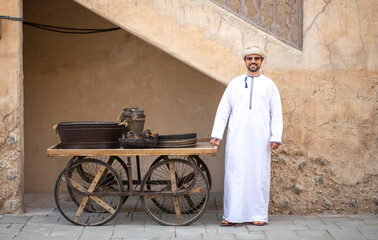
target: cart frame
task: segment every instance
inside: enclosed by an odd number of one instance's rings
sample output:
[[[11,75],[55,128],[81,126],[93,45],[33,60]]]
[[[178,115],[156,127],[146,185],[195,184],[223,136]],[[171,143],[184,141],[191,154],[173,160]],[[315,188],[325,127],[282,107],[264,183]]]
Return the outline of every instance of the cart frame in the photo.
[[[78,183],[72,180],[66,181],[68,191],[84,196],[78,208],[74,220],[67,218],[63,213],[59,206],[57,206],[59,210],[65,218],[75,224],[84,225],[101,225],[104,223],[87,224],[79,223],[77,220],[90,199],[92,199],[113,215],[110,220],[103,222],[105,223],[113,219],[118,212],[101,200],[104,196],[108,197],[113,196],[117,197],[136,196],[147,199],[163,198],[172,197],[177,223],[167,223],[154,218],[142,203],[146,211],[156,222],[165,225],[187,225],[182,222],[182,216],[178,199],[181,196],[195,194],[202,191],[206,191],[211,192],[206,187],[211,185],[211,179],[204,179],[205,183],[205,187],[197,188],[193,188],[196,184],[197,175],[203,179],[204,175],[196,164],[196,160],[200,160],[203,167],[205,167],[208,174],[210,174],[207,167],[203,161],[199,159],[199,155],[208,155],[217,156],[218,146],[212,146],[209,142],[209,138],[197,138],[197,147],[191,148],[159,148],[137,149],[124,149],[120,148],[114,149],[62,149],[60,143],[48,148],[47,153],[49,157],[60,156],[72,157],[65,168],[63,177],[63,171],[57,180],[57,184],[62,178],[70,179],[69,175],[71,166],[79,160],[89,157],[104,156],[117,159],[127,166],[126,172],[127,178],[126,185],[128,189],[124,191],[112,192],[107,191],[95,192],[99,180],[105,172],[114,172],[110,166],[104,165],[91,179],[90,185],[87,189]],[[147,191],[142,189],[142,185],[146,182],[145,177],[142,182],[140,170],[140,156],[161,156],[151,165],[150,170],[155,166],[158,160],[166,160],[166,165],[170,174],[170,180],[168,180],[170,188],[163,191]],[[192,180],[188,186],[182,190],[178,189],[178,182],[177,175],[174,171],[174,164],[183,163],[181,159],[168,159],[172,156],[178,156],[186,158],[194,172],[185,177]],[[131,158],[136,157],[137,171],[138,179],[133,181]],[[140,191],[133,190],[133,185],[140,185]],[[127,157],[126,163],[119,157]],[[116,172],[114,178],[119,178]],[[201,211],[205,211],[205,205]],[[72,198],[73,202],[76,199]],[[56,191],[54,194],[56,198]],[[150,172],[149,170],[146,175]]]

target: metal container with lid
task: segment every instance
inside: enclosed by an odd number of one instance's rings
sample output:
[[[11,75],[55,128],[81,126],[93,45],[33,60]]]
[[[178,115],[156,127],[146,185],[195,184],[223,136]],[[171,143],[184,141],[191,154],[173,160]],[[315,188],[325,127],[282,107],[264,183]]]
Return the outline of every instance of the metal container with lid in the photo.
[[[125,133],[128,132],[132,131],[138,136],[141,134],[144,128],[145,119],[144,110],[137,107],[132,107],[134,108],[124,108],[123,111],[120,116],[119,120],[121,124],[125,125]]]

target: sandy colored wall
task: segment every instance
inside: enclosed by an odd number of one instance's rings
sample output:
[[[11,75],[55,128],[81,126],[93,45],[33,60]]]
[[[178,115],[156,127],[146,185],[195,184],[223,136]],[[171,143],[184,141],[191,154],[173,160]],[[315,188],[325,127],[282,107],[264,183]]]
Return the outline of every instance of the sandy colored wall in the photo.
[[[271,213],[348,212],[361,212],[377,211],[378,202],[375,190],[377,186],[377,149],[376,106],[377,65],[376,57],[377,1],[332,0],[328,1],[304,1],[303,10],[303,50],[294,49],[271,36],[251,26],[236,16],[213,4],[209,1],[188,1],[184,0],[172,1],[159,0],[151,2],[146,0],[132,1],[100,1],[74,0],[92,11],[128,30],[161,49],[221,82],[228,83],[232,77],[244,71],[244,66],[239,56],[244,46],[255,44],[262,46],[267,53],[264,69],[264,73],[274,79],[281,91],[284,113],[284,135],[282,148],[274,154],[272,168]],[[237,9],[238,1],[233,1],[233,9]],[[251,1],[247,1],[247,5],[251,6]],[[227,59],[227,61],[216,61],[220,59]],[[146,18],[139,17],[146,14]]]
[[[17,21],[1,20],[1,27],[0,52],[0,214],[9,213],[14,213],[19,214],[23,212],[23,143],[23,80],[22,57],[22,23]],[[22,1],[12,1],[0,0],[0,15],[15,17],[17,18],[22,17]]]
[[[83,0],[73,0],[113,23],[114,23],[153,45],[180,59],[189,65],[221,82],[227,83],[237,74],[245,72],[244,63],[239,60],[245,46],[258,45],[266,50],[267,56],[265,63],[265,68],[271,70],[309,70],[316,71],[320,69],[330,70],[341,69],[376,70],[378,64],[375,60],[376,47],[376,38],[377,18],[375,14],[377,7],[376,1],[372,0],[365,1],[339,0],[319,1],[315,0],[303,1],[303,49],[299,50],[288,45],[267,33],[269,29],[269,19],[266,19],[265,26],[266,31],[262,31],[230,12],[211,1],[195,0],[179,0],[173,1],[157,0],[153,1],[145,0],[103,0],[99,1]],[[287,3],[282,3],[280,18],[286,18],[285,7]],[[246,4],[250,12],[254,12],[252,0],[247,0]],[[232,0],[232,8],[237,12],[239,0]],[[270,9],[269,1],[262,1],[265,9]],[[213,59],[228,59],[225,63],[220,64]],[[284,35],[284,24],[280,26]],[[217,0],[218,3],[224,2]]]
[[[290,71],[270,72],[270,76],[274,77],[281,92],[284,111],[284,135],[282,148],[273,155],[271,191],[272,211],[279,213],[303,213],[324,212],[341,213],[376,212],[378,203],[376,192],[377,186],[377,151],[376,100],[377,72],[345,70],[329,71],[320,70],[316,72],[306,71]],[[297,87],[291,87],[294,80]]]
[[[269,54],[263,72],[274,80],[280,89],[284,111],[283,147],[272,155],[271,213],[307,213],[318,212],[347,213],[377,212],[378,201],[376,190],[378,186],[376,108],[377,66],[376,55],[377,4],[373,1],[319,1],[311,0],[304,3],[304,42],[303,51],[293,49],[259,31],[246,28],[246,24],[229,17],[221,17],[225,10],[219,10],[215,15],[224,20],[220,29],[214,33],[225,45],[230,37],[235,43],[233,47],[247,45],[255,40],[261,43]],[[147,116],[146,126],[161,133],[195,132],[204,137],[210,133],[216,108],[225,86],[185,64],[162,51],[124,31],[80,36],[51,33],[25,27],[24,55],[25,77],[25,190],[33,192],[52,191],[55,178],[68,160],[46,158],[45,149],[59,140],[50,127],[60,121],[83,120],[115,120],[123,107],[138,106],[145,109]],[[107,27],[114,26],[75,3],[63,1],[25,1],[25,20],[54,25],[84,27]],[[213,191],[223,191],[223,149],[217,158],[206,158],[214,180]],[[239,74],[240,64],[230,70]],[[197,30],[207,24],[198,25],[191,17]],[[216,78],[216,80],[226,82],[231,79]],[[229,64],[218,60],[220,66]],[[202,38],[207,35],[197,31]],[[148,167],[148,159],[143,167]],[[239,51],[231,53],[236,56]]]
[[[52,192],[58,175],[68,161],[68,158],[46,158],[46,149],[60,140],[52,128],[54,124],[64,121],[99,120],[104,121],[116,121],[123,107],[138,107],[145,109],[146,118],[145,127],[162,134],[196,132],[198,136],[207,137],[211,128],[219,97],[223,93],[225,86],[204,75],[136,37],[122,30],[113,32],[89,35],[69,35],[50,32],[24,26],[25,113],[25,179],[25,192]],[[114,26],[76,3],[68,1],[40,1],[24,1],[24,17],[29,21],[52,25],[88,28],[106,28]],[[204,160],[218,180],[214,182],[214,190],[222,192],[223,160],[212,157],[205,157]],[[142,159],[142,169],[144,172],[154,159]]]
[[[284,111],[284,145],[274,156],[272,164],[271,212],[282,213],[310,213],[315,212],[348,213],[377,212],[378,208],[377,188],[378,184],[377,117],[376,108],[377,104],[378,62],[375,58],[377,51],[377,26],[378,20],[376,15],[377,5],[376,1],[340,1],[335,0],[322,2],[316,1],[304,1],[304,41],[302,61],[295,67],[291,65],[291,55],[283,54],[273,58],[265,72],[275,80],[281,92]],[[269,43],[271,53],[281,52],[279,47]],[[281,67],[272,67],[281,63]]]

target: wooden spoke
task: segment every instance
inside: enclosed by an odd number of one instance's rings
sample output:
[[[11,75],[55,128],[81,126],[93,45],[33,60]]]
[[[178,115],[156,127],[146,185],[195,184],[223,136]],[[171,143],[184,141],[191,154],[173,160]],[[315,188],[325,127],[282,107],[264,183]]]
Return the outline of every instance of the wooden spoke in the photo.
[[[106,168],[106,167],[102,165],[97,173],[88,190],[89,193],[93,192],[93,191],[97,185],[99,180],[104,172]],[[76,222],[79,218],[88,202],[89,198],[88,196],[84,196],[84,197],[75,215],[74,221],[75,220]]]
[[[84,196],[84,197],[77,211],[76,212],[74,220],[77,221],[78,221],[78,220],[82,213],[85,207],[88,202],[89,198],[88,196]]]
[[[104,201],[98,197],[96,196],[90,196],[91,199],[95,201],[93,202],[95,202],[101,206],[105,209],[112,214],[116,213],[115,212],[115,209],[114,209]]]
[[[95,177],[88,190],[89,193],[93,192],[93,191],[97,185],[99,180],[104,172],[106,168],[105,166],[101,166]]]
[[[172,190],[173,192],[177,192],[176,173],[175,175],[174,166],[174,162],[169,162],[170,175],[171,179],[171,184]],[[182,219],[180,207],[179,203],[178,198],[177,196],[173,196],[173,202],[176,214],[177,222],[178,224],[182,224]]]
[[[90,196],[90,200],[91,199],[112,214],[116,213],[115,212],[115,209],[114,209],[104,201],[100,198],[96,196]],[[80,191],[84,192],[88,192],[89,191],[75,181],[71,179],[70,179],[73,186]],[[62,178],[62,179],[65,183],[66,181],[66,179],[64,175]],[[78,218],[80,216],[79,214]],[[83,201],[82,202],[83,204]]]
[[[186,195],[197,193],[204,192],[206,191],[206,188],[205,187],[201,187],[201,188],[192,189],[187,192]]]
[[[76,212],[74,220],[76,221],[78,220],[86,205],[89,199],[88,196],[84,196],[84,197],[77,211]],[[71,184],[77,189],[82,192],[87,192],[89,191],[75,181],[71,179],[70,180]],[[65,177],[63,174],[62,179],[65,182],[67,182]]]
[[[84,187],[72,179],[70,179],[70,181],[71,185],[77,189],[78,190],[82,192],[88,192],[88,190]],[[65,177],[63,174],[62,179],[62,181],[67,182]]]

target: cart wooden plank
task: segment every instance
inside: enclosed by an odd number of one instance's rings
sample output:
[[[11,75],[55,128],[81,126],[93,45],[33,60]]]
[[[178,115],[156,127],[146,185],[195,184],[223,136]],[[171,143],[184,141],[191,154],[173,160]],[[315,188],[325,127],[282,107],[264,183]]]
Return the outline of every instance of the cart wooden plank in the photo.
[[[113,149],[62,149],[60,143],[57,144],[47,149],[48,156],[129,156],[129,157],[138,155],[141,156],[164,155],[179,155],[183,156],[194,155],[210,155],[217,156],[218,146],[213,146],[209,143],[208,138],[202,138],[198,139],[197,146],[192,148],[154,148],[132,149],[125,149],[121,148]]]

